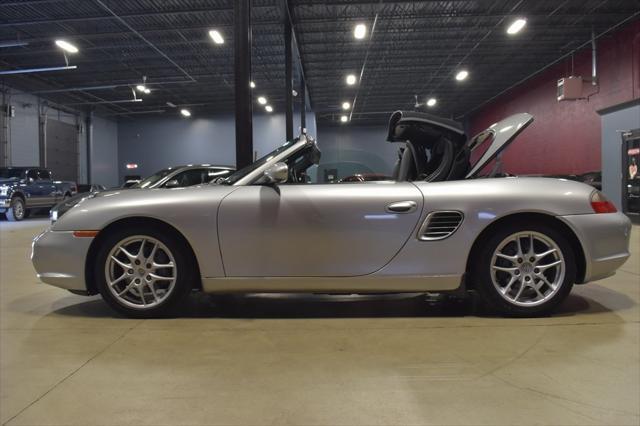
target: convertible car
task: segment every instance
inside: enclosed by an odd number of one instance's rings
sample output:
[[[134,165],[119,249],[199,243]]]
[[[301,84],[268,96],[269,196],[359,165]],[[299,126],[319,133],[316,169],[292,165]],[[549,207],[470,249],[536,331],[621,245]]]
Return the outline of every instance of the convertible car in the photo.
[[[546,178],[492,177],[493,173],[479,177],[489,164],[534,118],[526,112],[509,117],[468,141],[459,123],[418,112],[395,112],[390,119],[388,141],[401,144],[393,181],[354,182],[327,184],[308,183],[307,170],[318,162],[321,154],[313,138],[305,135],[287,142],[254,163],[213,184],[184,188],[100,193],[82,200],[33,241],[32,261],[41,281],[84,295],[100,294],[113,308],[131,317],[151,317],[171,314],[189,292],[311,292],[315,293],[474,292],[497,312],[515,316],[548,315],[569,293],[573,285],[608,277],[627,260],[631,223],[598,190],[578,182]]]

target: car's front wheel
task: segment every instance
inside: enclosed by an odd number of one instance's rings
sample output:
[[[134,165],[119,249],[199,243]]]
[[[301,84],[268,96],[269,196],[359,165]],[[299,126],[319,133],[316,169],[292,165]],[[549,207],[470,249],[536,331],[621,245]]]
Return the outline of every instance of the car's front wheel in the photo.
[[[550,314],[568,295],[575,281],[576,274],[575,257],[571,246],[564,235],[555,228],[541,224],[533,224],[528,226],[516,225],[508,225],[497,231],[487,240],[472,269],[476,290],[488,305],[503,314],[515,316],[537,316]]]
[[[11,201],[10,206],[5,213],[8,220],[11,221],[20,221],[28,216],[28,212],[26,208],[24,200],[18,196],[14,196]]]
[[[121,229],[112,233],[101,243],[96,260],[94,275],[98,289],[104,299],[111,307],[127,316],[138,318],[162,317],[172,314],[191,290],[195,268],[187,255],[188,251],[180,239],[153,227],[139,227],[134,230]]]

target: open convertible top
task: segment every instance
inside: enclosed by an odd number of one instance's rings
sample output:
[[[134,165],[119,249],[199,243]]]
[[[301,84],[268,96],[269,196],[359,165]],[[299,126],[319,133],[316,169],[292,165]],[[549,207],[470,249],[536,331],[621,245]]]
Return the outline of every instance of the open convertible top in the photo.
[[[448,119],[425,113],[409,111],[396,111],[390,118],[387,138],[388,142],[400,142],[405,145],[400,147],[393,175],[395,180],[406,181],[415,181],[420,180],[432,182],[436,181],[455,180],[474,177],[491,161],[513,141],[517,135],[533,121],[533,116],[527,113],[515,114],[493,125],[468,141],[461,123]],[[482,147],[486,148],[475,162],[471,162],[471,152]],[[492,141],[488,146],[483,142]]]

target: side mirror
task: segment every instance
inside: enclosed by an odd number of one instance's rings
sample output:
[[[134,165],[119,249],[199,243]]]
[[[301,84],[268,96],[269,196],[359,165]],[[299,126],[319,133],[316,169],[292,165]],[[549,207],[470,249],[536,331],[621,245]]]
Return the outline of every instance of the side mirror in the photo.
[[[180,185],[177,179],[171,179],[173,180],[169,180],[165,185],[166,188],[176,188],[180,186]]]
[[[288,179],[288,166],[283,162],[279,162],[272,165],[263,172],[263,176],[259,183],[268,184],[275,184],[286,183]]]

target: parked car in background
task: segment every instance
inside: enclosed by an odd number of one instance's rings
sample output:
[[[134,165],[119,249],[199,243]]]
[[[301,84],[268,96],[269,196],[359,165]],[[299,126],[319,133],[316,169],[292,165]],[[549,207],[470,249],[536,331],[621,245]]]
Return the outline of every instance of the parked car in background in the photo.
[[[602,171],[594,171],[592,172],[588,172],[577,176],[577,180],[581,182],[585,183],[599,190],[602,190]]]
[[[77,186],[75,182],[63,181],[54,181],[51,172],[47,169],[35,167],[9,167],[0,169],[0,213],[4,213],[9,221],[19,221],[29,216],[31,209],[50,208],[62,200],[72,197],[77,193]]]
[[[373,173],[364,173],[362,174],[355,174],[344,178],[339,180],[340,183],[345,182],[358,182],[379,181],[387,181],[387,180],[391,181],[394,179],[391,177],[386,175]]]
[[[172,188],[185,187],[208,183],[214,180],[228,176],[235,171],[234,167],[204,164],[194,165],[176,166],[163,169],[133,185],[129,188],[147,189],[154,188]]]
[[[96,184],[79,184],[78,187],[78,194],[85,193],[89,193],[100,192],[106,190],[106,188],[104,185]]]

